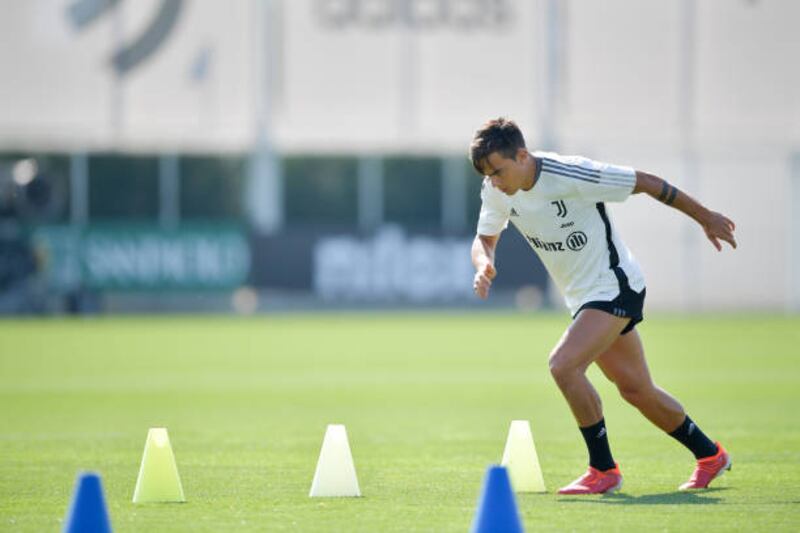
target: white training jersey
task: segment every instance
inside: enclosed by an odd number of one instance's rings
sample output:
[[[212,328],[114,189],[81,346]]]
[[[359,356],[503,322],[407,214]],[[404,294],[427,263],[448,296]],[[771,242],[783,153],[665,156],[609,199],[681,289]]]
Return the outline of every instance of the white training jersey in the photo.
[[[595,161],[579,156],[563,156],[555,153],[535,152],[533,156],[537,164],[537,174],[534,186],[528,191],[520,190],[511,197],[493,187],[489,177],[484,178],[481,195],[482,203],[477,230],[478,234],[490,236],[499,235],[511,221],[537,254],[563,295],[573,316],[583,304],[592,301],[612,301],[626,286],[639,293],[645,286],[644,277],[637,262],[616,231],[604,202],[622,202],[631,194],[636,182],[635,169]]]

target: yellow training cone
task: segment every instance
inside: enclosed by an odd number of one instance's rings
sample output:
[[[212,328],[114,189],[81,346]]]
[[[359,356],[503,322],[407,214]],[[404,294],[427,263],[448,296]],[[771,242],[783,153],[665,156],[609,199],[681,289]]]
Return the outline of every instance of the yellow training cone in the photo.
[[[170,442],[166,428],[150,428],[148,434],[143,456],[133,497],[133,503],[168,502],[185,502],[185,498]]]
[[[357,497],[361,496],[360,490],[346,432],[345,426],[332,424],[327,426],[315,473],[309,495],[311,497]]]
[[[545,486],[529,423],[527,420],[513,420],[511,424],[501,464],[508,469],[513,488],[517,492],[545,492]]]

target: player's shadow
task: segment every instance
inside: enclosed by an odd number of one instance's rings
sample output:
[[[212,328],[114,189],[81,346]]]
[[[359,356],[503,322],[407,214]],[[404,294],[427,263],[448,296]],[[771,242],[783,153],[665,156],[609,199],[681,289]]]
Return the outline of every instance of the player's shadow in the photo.
[[[710,494],[726,490],[728,488],[708,488],[701,493],[695,492],[673,492],[635,496],[622,493],[616,493],[603,496],[598,499],[582,499],[564,498],[559,500],[559,502],[568,502],[591,503],[609,505],[673,505],[677,504],[686,505],[711,505],[721,503],[721,498],[715,497]]]

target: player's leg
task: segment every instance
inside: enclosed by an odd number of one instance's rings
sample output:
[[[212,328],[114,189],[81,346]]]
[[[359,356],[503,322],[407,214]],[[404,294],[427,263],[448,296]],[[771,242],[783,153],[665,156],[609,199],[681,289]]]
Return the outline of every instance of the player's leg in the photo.
[[[582,427],[597,423],[602,417],[602,406],[598,394],[585,375],[588,366],[609,348],[630,320],[618,317],[595,309],[586,309],[581,311],[550,354],[549,363],[550,370],[553,377],[569,405],[578,424]]]
[[[648,369],[641,340],[637,332],[633,330],[627,334],[619,336],[606,351],[595,361],[607,377],[614,382],[623,398],[634,406],[655,425],[686,446],[695,456],[698,461],[697,467],[688,482],[681,486],[681,489],[705,488],[714,479],[731,467],[730,457],[720,444],[712,442],[686,414],[680,403],[673,397],[654,383]]]
[[[642,412],[645,417],[665,432],[672,432],[682,423],[686,416],[684,409],[677,400],[653,382],[644,355],[644,351],[638,332],[634,329],[629,333],[619,336],[607,350],[597,358],[596,362],[608,379],[615,383],[622,397]]]
[[[593,494],[614,491],[622,485],[622,476],[612,457],[602,412],[602,405],[598,394],[585,375],[587,367],[611,346],[630,321],[596,309],[586,309],[581,311],[562,337],[550,356],[549,364],[552,375],[568,403],[579,426],[589,451],[590,467],[584,475],[558,492],[562,494]]]

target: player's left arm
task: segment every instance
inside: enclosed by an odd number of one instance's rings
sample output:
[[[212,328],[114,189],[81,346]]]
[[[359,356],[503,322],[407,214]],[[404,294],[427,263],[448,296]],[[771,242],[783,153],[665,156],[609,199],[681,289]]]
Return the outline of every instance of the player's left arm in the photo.
[[[660,177],[636,170],[636,183],[633,190],[634,195],[643,192],[665,204],[681,211],[701,225],[707,237],[720,252],[722,248],[720,240],[725,241],[735,249],[737,245],[734,236],[735,225],[733,221],[720,213],[709,210],[695,199]]]

